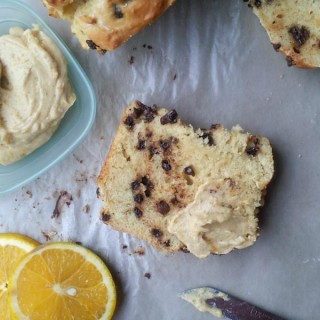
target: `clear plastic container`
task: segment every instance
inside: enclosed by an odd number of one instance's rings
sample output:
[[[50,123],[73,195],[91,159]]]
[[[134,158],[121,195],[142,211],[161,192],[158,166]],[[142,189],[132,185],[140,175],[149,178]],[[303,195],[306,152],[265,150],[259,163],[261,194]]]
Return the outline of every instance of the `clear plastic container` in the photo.
[[[0,0],[0,35],[7,34],[11,26],[20,26],[24,28],[30,28],[33,24],[37,24],[56,44],[60,49],[64,55],[68,64],[69,78],[76,93],[77,99],[74,105],[70,108],[61,122],[56,132],[48,142],[23,159],[11,165],[5,166],[0,165],[0,195],[11,191],[28,183],[49,169],[62,159],[69,153],[83,140],[90,130],[94,122],[96,110],[96,101],[94,92],[91,83],[83,70],[75,58],[65,44],[47,25],[33,10],[24,3],[14,0]]]

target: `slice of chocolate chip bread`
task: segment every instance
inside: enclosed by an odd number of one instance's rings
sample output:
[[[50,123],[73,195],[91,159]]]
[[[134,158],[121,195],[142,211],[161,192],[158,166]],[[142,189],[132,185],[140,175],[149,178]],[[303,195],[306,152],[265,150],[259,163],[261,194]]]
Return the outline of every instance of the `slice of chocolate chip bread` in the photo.
[[[254,12],[258,17],[262,25],[266,30],[275,50],[283,52],[286,56],[287,62],[289,66],[295,65],[304,68],[312,68],[320,66],[320,31],[318,23],[320,12],[320,6],[318,1],[310,0],[249,0],[249,5],[252,6]]]
[[[212,125],[210,129],[202,129],[194,130],[191,125],[186,125],[179,119],[176,111],[162,108],[146,106],[139,102],[134,102],[125,110],[118,130],[98,179],[98,197],[106,203],[100,218],[113,228],[133,235],[147,241],[156,247],[173,252],[190,250],[198,256],[207,256],[208,250],[203,247],[193,250],[195,242],[206,246],[205,241],[210,246],[209,252],[226,253],[235,248],[241,248],[252,244],[257,236],[258,227],[256,215],[258,209],[263,203],[263,193],[271,179],[274,171],[272,151],[269,141],[265,138],[245,133],[238,125],[229,131],[221,125]],[[201,217],[205,211],[207,216]],[[181,215],[187,220],[182,221]],[[198,254],[197,249],[203,252]]]
[[[67,20],[71,23],[71,30],[78,38],[83,48],[87,49],[89,48],[103,52],[113,50],[119,46],[142,29],[153,22],[173,4],[175,0],[151,0],[153,1],[137,0],[118,1],[112,0],[92,0],[88,1],[78,0],[42,0],[47,8],[50,15]]]

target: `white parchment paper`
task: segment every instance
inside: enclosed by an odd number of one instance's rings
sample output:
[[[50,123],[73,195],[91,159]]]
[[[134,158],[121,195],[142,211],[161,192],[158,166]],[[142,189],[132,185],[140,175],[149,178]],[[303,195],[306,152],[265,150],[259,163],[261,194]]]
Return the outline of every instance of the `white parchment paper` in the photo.
[[[319,129],[320,72],[288,68],[281,54],[275,53],[257,19],[242,0],[180,0],[159,20],[119,49],[102,57],[92,51],[84,52],[70,33],[68,23],[49,17],[40,0],[29,0],[28,2],[68,44],[91,79],[96,91],[98,106],[96,122],[89,136],[75,151],[44,175],[16,192],[0,197],[0,232],[18,232],[26,234],[42,242],[53,240],[79,241],[91,248],[107,262],[116,280],[119,295],[118,306],[114,319],[129,320],[176,320],[213,319],[210,315],[201,313],[177,297],[178,292],[200,286],[215,286],[288,319],[319,320],[320,308],[319,300],[320,294],[320,166]],[[162,255],[143,242],[112,230],[99,221],[99,210],[102,204],[96,197],[96,179],[116,130],[122,111],[127,104],[135,99],[176,109],[183,120],[200,127],[219,122],[229,127],[238,123],[247,131],[267,136],[274,146],[277,173],[269,192],[266,205],[261,214],[261,237],[253,247],[223,256],[212,256],[202,261],[189,254]],[[70,206],[64,206],[59,219],[51,218],[59,193],[64,190],[72,194],[73,200]],[[150,273],[151,279],[145,278],[144,273]],[[143,248],[146,254],[136,253]],[[134,63],[128,63],[131,57]]]

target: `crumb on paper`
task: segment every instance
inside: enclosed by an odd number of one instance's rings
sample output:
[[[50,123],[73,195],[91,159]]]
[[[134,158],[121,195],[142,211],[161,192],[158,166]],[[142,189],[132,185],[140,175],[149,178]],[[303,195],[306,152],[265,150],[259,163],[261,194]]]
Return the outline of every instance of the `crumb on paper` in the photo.
[[[173,77],[173,81],[177,79],[177,74],[175,73]]]
[[[127,245],[123,245],[122,248],[123,249],[127,249],[129,247]]]
[[[145,249],[142,247],[138,247],[138,248],[134,250],[134,254],[141,256],[145,255]]]
[[[145,272],[147,273],[144,273],[144,278],[145,276],[148,280],[149,279],[151,278],[151,274],[149,272]]]
[[[134,56],[131,56],[129,60],[128,61],[128,62],[131,66],[133,64],[135,60]]]
[[[56,203],[53,213],[51,218],[58,218],[60,215],[63,209],[63,207],[65,204],[69,207],[73,199],[71,194],[66,191],[61,191]]]
[[[82,190],[78,189],[76,195],[79,199],[81,196],[81,191]]]
[[[73,153],[74,158],[81,164],[83,163],[83,160],[79,158],[76,154]]]
[[[26,193],[30,199],[31,198],[32,198],[33,195],[31,191],[29,190],[27,190]]]
[[[41,231],[41,232],[45,239],[45,241],[50,241],[57,236],[57,232],[55,231],[45,232],[47,231]]]
[[[86,204],[83,208],[84,213],[87,213],[85,214],[89,213],[90,209],[90,205],[88,204]]]

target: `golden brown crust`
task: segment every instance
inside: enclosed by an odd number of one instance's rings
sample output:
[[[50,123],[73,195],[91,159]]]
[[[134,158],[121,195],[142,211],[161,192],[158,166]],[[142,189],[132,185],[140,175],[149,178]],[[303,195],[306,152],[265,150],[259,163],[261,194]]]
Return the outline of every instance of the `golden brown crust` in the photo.
[[[146,26],[153,22],[176,1],[174,0],[155,0],[151,1],[139,0],[120,1],[110,0],[94,0],[86,2],[78,0],[44,0],[44,3],[47,7],[50,15],[71,21],[72,32],[78,37],[82,46],[86,49],[90,48],[100,50],[113,50],[119,46]]]

